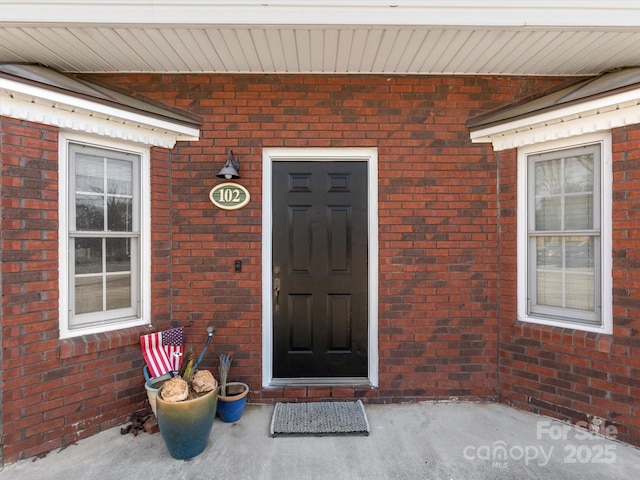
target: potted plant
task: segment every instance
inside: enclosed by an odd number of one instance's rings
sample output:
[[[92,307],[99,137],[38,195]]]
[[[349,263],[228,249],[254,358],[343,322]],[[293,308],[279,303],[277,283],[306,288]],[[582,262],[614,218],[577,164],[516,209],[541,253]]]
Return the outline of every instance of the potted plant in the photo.
[[[192,353],[186,355],[180,374],[164,382],[158,392],[156,400],[156,408],[159,428],[164,441],[172,457],[178,459],[187,459],[197,456],[206,448],[216,414],[218,390],[218,383],[209,370],[197,370],[197,365]]]
[[[164,382],[175,376],[184,364],[182,360],[183,340],[183,327],[177,327],[164,332],[157,332],[141,336],[141,345],[145,362],[143,369],[143,374],[145,381],[145,387],[152,412],[157,418],[156,401],[159,390]],[[204,348],[200,354],[197,361],[192,368],[195,371],[202,360],[209,346],[215,331],[215,327],[210,324],[207,328],[207,339]],[[157,359],[162,359],[163,353],[158,351],[161,347],[166,355],[170,353],[176,358],[171,362],[167,356],[166,363]],[[154,371],[158,375],[152,378],[151,373],[149,368],[150,362],[154,364]],[[158,370],[164,366],[166,370]],[[167,342],[164,341],[165,335]]]
[[[220,385],[218,388],[218,415],[223,422],[234,422],[240,419],[246,402],[249,389],[247,384],[240,382],[227,382],[228,374],[232,361],[232,354],[221,354],[219,358],[220,362],[219,370],[220,376]]]

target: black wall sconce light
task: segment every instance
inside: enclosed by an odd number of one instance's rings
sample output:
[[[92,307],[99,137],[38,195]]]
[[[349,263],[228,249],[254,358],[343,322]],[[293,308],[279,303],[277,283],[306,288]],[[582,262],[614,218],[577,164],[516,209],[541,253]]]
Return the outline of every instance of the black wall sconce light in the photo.
[[[218,178],[231,179],[237,179],[241,178],[238,172],[239,170],[239,161],[233,157],[233,152],[230,150],[224,166],[217,175]]]

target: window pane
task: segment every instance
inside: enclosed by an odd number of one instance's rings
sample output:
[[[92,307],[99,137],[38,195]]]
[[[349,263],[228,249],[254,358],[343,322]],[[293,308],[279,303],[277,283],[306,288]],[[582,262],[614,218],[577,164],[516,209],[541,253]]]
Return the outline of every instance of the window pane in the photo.
[[[562,272],[550,272],[539,268],[536,273],[537,277],[537,304],[553,307],[562,307],[563,303]]]
[[[107,250],[107,259],[106,263],[107,267],[107,272],[114,272],[125,271],[127,272],[131,270],[130,253],[130,239],[124,238],[109,238],[106,240]]]
[[[93,312],[99,312],[103,310],[103,295],[102,276],[95,276],[90,277],[76,277],[75,282],[75,314],[81,314]]]
[[[594,311],[594,302],[595,298],[594,285],[594,274],[571,273],[567,273],[566,278],[566,307],[581,310],[590,311]]]
[[[535,228],[537,231],[558,230],[562,228],[561,219],[561,200],[562,186],[561,179],[562,171],[561,169],[562,165],[561,160],[554,160],[540,161],[535,163]]]
[[[75,161],[76,173],[75,178],[76,192],[93,193],[103,193],[104,183],[104,158],[78,154]]]
[[[131,307],[131,275],[115,275],[107,277],[106,293],[107,299],[107,310]]]
[[[594,311],[595,297],[595,238],[587,236],[556,237],[540,237],[536,239],[536,270],[535,275],[537,304],[550,307],[559,307],[583,310]]]
[[[563,262],[563,252],[562,237],[541,237],[536,239],[537,267],[539,269],[558,269],[562,268]]]
[[[535,228],[538,231],[561,230],[561,200],[558,196],[552,198],[540,198],[536,199]]]
[[[131,161],[109,159],[107,165],[107,180],[108,188],[107,193],[114,195],[121,195],[131,196],[133,193],[132,187],[133,173],[133,166]]]
[[[593,154],[570,157],[565,160],[565,193],[593,192],[594,182],[593,167],[594,169],[594,158]]]
[[[108,212],[108,230],[116,232],[130,232],[133,230],[132,207],[132,198],[128,198],[109,196],[107,204]]]
[[[565,287],[565,307],[570,308],[588,311],[594,311],[595,307],[595,241],[594,237],[580,236],[570,237],[565,239],[565,262],[566,266]]]
[[[81,231],[104,231],[104,211],[103,198],[102,196],[78,194],[76,196],[76,230]]]
[[[566,264],[567,268],[575,269],[579,269],[583,272],[593,274],[594,270],[595,257],[594,238],[592,237],[580,236],[578,237],[568,237],[566,240]]]
[[[562,163],[561,159],[552,159],[554,160],[538,161],[535,165],[535,197],[543,197],[555,195],[562,193]]]
[[[592,229],[594,224],[593,219],[593,195],[590,194],[583,195],[567,196],[565,200],[565,229],[569,230]]]
[[[75,238],[75,270],[76,274],[98,273],[102,273],[102,240],[98,238]]]
[[[537,297],[537,304],[557,307],[562,305],[563,300],[562,292],[563,246],[561,237],[541,237],[536,239],[536,257],[537,261],[535,274],[537,289],[536,293]]]

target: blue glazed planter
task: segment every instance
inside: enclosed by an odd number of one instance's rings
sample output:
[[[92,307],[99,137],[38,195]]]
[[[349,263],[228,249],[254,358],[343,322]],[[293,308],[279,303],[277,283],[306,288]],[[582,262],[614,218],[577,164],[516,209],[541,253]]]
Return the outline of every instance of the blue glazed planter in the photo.
[[[161,397],[161,390],[156,399],[156,405],[158,425],[164,441],[172,457],[176,459],[185,460],[196,456],[203,452],[207,445],[216,414],[217,396],[217,388],[202,396],[192,400],[172,403],[164,401]]]
[[[228,382],[226,385],[226,396],[220,395],[221,387],[218,388],[218,408],[217,406],[218,415],[223,422],[234,422],[240,419],[241,416],[246,403],[249,388],[247,384],[239,382]]]

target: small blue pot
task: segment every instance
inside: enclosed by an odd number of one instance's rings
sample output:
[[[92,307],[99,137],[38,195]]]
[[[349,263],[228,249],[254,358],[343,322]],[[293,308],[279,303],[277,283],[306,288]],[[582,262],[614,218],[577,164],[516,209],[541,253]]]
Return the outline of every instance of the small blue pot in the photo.
[[[221,387],[218,388],[218,405],[217,409],[218,415],[222,421],[228,423],[238,421],[241,417],[246,403],[249,387],[247,384],[240,382],[228,382],[226,385],[226,396],[221,396]]]

